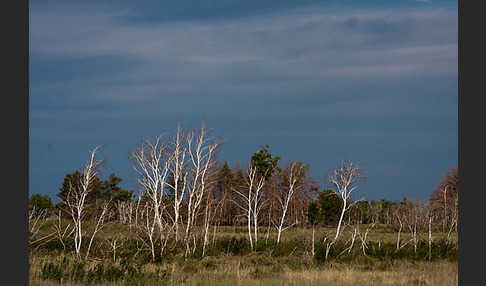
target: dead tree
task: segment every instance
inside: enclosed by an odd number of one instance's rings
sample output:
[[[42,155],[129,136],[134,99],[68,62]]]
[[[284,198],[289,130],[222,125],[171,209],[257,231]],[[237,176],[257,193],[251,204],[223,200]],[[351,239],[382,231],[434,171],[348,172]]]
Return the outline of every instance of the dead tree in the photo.
[[[371,230],[373,229],[377,222],[378,221],[374,221],[371,225],[368,225],[363,236],[362,236],[360,232],[358,232],[358,235],[361,241],[361,247],[364,255],[366,256],[366,249],[368,248],[367,241],[367,237],[370,231]]]
[[[133,206],[133,202],[129,201],[117,201],[115,204],[116,209],[118,214],[118,219],[121,224],[128,224],[131,228],[132,218]]]
[[[351,196],[352,192],[358,188],[357,184],[358,180],[362,177],[360,168],[356,166],[351,162],[347,161],[343,161],[340,166],[333,170],[333,172],[328,178],[329,183],[336,188],[336,195],[340,196],[343,204],[339,220],[337,226],[336,233],[332,241],[328,242],[326,246],[326,260],[330,250],[330,248],[334,245],[338,238],[341,232],[341,228],[343,220],[345,213],[357,202],[350,203]]]
[[[64,242],[65,239],[73,234],[75,230],[75,227],[71,228],[71,224],[69,224],[65,227],[62,226],[61,214],[61,210],[60,209],[57,218],[57,224],[54,224],[54,234],[58,240],[59,240],[63,247],[64,252],[66,248],[66,246]]]
[[[258,241],[258,236],[259,216],[260,212],[265,204],[265,202],[262,191],[265,183],[265,175],[263,175],[257,182],[255,186],[253,198],[253,206],[252,210],[253,214],[253,226],[254,234],[255,246]],[[253,180],[257,179],[255,178],[255,176]]]
[[[250,243],[250,247],[252,250],[254,246],[253,242],[252,231],[252,221],[253,219],[254,236],[256,245],[257,240],[258,226],[258,216],[259,212],[263,206],[262,201],[261,191],[264,185],[265,181],[264,176],[257,176],[258,172],[257,167],[250,164],[247,170],[247,177],[245,178],[247,187],[244,191],[240,191],[233,187],[234,192],[238,194],[242,198],[244,202],[241,204],[234,200],[235,204],[245,211],[247,219],[248,234]]]
[[[98,168],[102,161],[98,160],[95,160],[96,153],[100,147],[99,146],[90,151],[90,158],[82,171],[81,182],[78,184],[72,184],[70,181],[70,187],[64,202],[67,206],[74,224],[74,243],[75,253],[78,258],[81,258],[81,250],[83,231],[82,224],[85,213],[86,203],[85,205],[86,198],[91,191],[93,182],[98,172]]]
[[[303,169],[302,165],[295,162],[290,163],[290,172],[288,182],[288,188],[281,191],[277,197],[282,212],[280,218],[277,228],[277,244],[279,244],[282,232],[288,228],[294,225],[295,223],[283,228],[285,220],[289,204],[293,197],[295,191],[297,187],[296,183]]]
[[[150,252],[152,257],[152,261],[155,261],[155,246],[157,238],[156,235],[156,220],[153,214],[153,205],[149,202],[146,201],[138,210],[140,210],[139,219],[140,217],[140,222],[136,226],[137,231],[136,234],[137,238]]]
[[[451,234],[454,229],[457,234],[458,215],[458,196],[456,196],[455,199],[454,203],[454,207],[452,211],[451,220],[449,230],[447,236],[447,241],[451,240],[450,239]]]
[[[106,239],[113,253],[112,256],[114,264],[116,261],[116,250],[124,245],[124,237],[120,235]]]
[[[401,216],[401,214],[397,212],[395,215],[399,224],[399,227],[397,235],[396,250],[400,249],[400,244],[401,232],[403,228],[403,224]]]
[[[458,195],[459,181],[459,177],[458,168],[449,168],[448,172],[442,175],[442,178],[438,186],[434,190],[429,200],[435,212],[438,219],[442,218],[442,228],[443,232],[447,232],[447,227],[455,223],[454,220],[454,215],[457,211],[457,207],[455,203],[457,199]]]
[[[443,208],[444,212],[443,223],[443,230],[444,232],[446,227],[447,221],[447,209],[448,211],[447,204],[447,190],[450,186],[451,185],[446,185],[443,189],[443,200],[444,204]]]
[[[108,213],[110,202],[110,201],[103,203],[102,207],[101,208],[101,212],[97,218],[95,219],[96,223],[95,227],[91,235],[91,236],[86,253],[85,258],[86,259],[88,258],[93,241],[97,233],[102,229],[104,225],[105,219]]]
[[[207,245],[209,241],[209,228],[219,210],[221,209],[224,202],[223,200],[219,200],[219,201],[211,198],[211,194],[209,191],[206,196],[207,197],[205,209],[204,222],[204,231],[203,242],[202,257],[204,257],[206,250]],[[215,232],[213,235],[213,242],[214,240]],[[214,233],[216,229],[214,226]]]
[[[357,222],[352,229],[352,230],[348,231],[350,232],[350,237],[344,244],[345,246],[348,242],[351,244],[340,253],[336,256],[339,256],[346,252],[350,253],[353,247],[357,236],[359,232],[359,225]],[[349,226],[351,224],[347,223],[344,223],[345,226]]]
[[[171,151],[170,159],[168,167],[170,173],[173,179],[173,183],[167,183],[167,185],[172,191],[174,196],[173,205],[174,217],[173,222],[173,226],[175,230],[175,241],[178,242],[179,238],[180,211],[186,190],[187,176],[187,171],[185,171],[187,149],[184,145],[184,133],[180,125],[179,125],[177,129],[177,133],[172,143],[171,141]]]
[[[353,162],[343,161],[340,166],[335,169],[332,174],[328,179],[331,184],[336,188],[336,193],[341,197],[343,205],[337,227],[336,233],[332,243],[335,243],[339,236],[340,235],[341,227],[345,213],[355,203],[350,203],[351,196],[353,192],[358,188],[357,183],[361,176],[361,169],[353,164]]]
[[[409,242],[413,243],[414,253],[418,252],[417,251],[417,247],[420,240],[420,232],[425,229],[426,229],[428,216],[427,212],[428,207],[426,203],[421,200],[417,199],[408,204],[406,216],[406,223],[411,234],[411,238]]]
[[[162,257],[165,244],[168,230],[166,221],[164,220],[163,215],[166,210],[166,206],[164,202],[164,194],[167,181],[167,177],[169,169],[168,152],[168,147],[166,143],[161,141],[161,137],[156,137],[155,142],[144,140],[140,146],[133,152],[132,157],[135,162],[134,168],[140,177],[137,180],[141,186],[148,201],[151,205],[151,209],[154,217],[153,221],[157,227],[157,231],[161,248],[160,256]],[[152,235],[155,230],[151,229],[150,233],[151,243],[153,243]],[[151,249],[153,252],[153,247],[151,244]]]
[[[200,130],[197,134],[193,131],[189,132],[186,137],[187,150],[189,159],[187,175],[187,216],[185,236],[184,240],[186,247],[186,256],[190,253],[191,249],[190,248],[191,236],[194,243],[194,253],[196,240],[193,232],[193,228],[195,224],[196,218],[199,214],[199,211],[204,194],[210,190],[210,186],[213,182],[211,179],[211,172],[215,164],[214,155],[216,148],[221,144],[218,142],[214,142],[207,138],[206,130],[204,125],[202,125]]]
[[[51,238],[55,234],[51,233],[46,235],[40,238],[37,238],[38,235],[41,227],[45,224],[46,221],[47,211],[46,209],[38,211],[35,206],[30,210],[29,211],[28,217],[29,235],[29,245],[32,245],[41,242],[47,242],[46,240],[47,238]]]
[[[432,247],[432,223],[434,216],[434,214],[432,209],[429,205],[427,208],[428,227],[428,258],[430,262],[432,255],[431,251]]]

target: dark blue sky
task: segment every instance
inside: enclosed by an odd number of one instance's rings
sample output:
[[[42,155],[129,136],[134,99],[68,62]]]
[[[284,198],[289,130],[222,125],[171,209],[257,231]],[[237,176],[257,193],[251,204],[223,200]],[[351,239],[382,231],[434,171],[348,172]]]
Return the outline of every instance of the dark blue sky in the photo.
[[[360,185],[359,198],[401,200],[405,196],[427,198],[448,167],[457,166],[457,78],[458,44],[457,1],[234,1],[148,1],[142,6],[132,1],[84,1],[73,4],[62,1],[30,2],[30,192],[47,194],[54,198],[66,174],[78,170],[88,158],[88,150],[97,145],[104,145],[100,157],[107,159],[101,175],[104,180],[112,171],[124,179],[122,187],[136,189],[135,176],[128,155],[142,138],[149,138],[175,130],[178,119],[188,128],[198,128],[203,117],[214,135],[224,140],[219,157],[233,166],[237,160],[243,166],[259,147],[269,143],[271,153],[281,156],[284,162],[297,158],[311,165],[311,174],[326,188],[325,176],[343,159],[355,160],[365,169],[368,179]]]

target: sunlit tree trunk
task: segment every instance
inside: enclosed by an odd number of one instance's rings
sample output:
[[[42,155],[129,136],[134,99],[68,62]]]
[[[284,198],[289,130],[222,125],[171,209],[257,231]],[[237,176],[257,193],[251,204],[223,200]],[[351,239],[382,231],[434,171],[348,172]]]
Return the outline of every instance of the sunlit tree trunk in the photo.
[[[196,218],[199,214],[199,210],[203,197],[207,192],[211,191],[209,187],[214,181],[210,175],[215,163],[213,156],[216,149],[220,144],[219,142],[210,142],[206,135],[206,130],[203,124],[198,134],[196,136],[195,132],[191,132],[185,137],[187,145],[187,150],[189,157],[189,170],[187,173],[190,177],[188,180],[188,187],[187,191],[188,197],[188,211],[185,235],[186,256],[191,252],[190,243],[191,235],[193,236],[194,246],[192,252],[194,252],[196,247],[196,243],[195,237],[191,232],[191,230],[194,226]]]
[[[358,186],[354,185],[361,176],[361,172],[360,168],[356,166],[351,162],[343,161],[341,165],[333,171],[333,174],[329,177],[329,181],[337,190],[337,194],[341,197],[343,204],[342,208],[338,222],[335,236],[332,242],[333,243],[337,240],[339,236],[341,231],[341,227],[344,216],[347,210],[352,206],[347,204],[351,197],[352,192],[358,188]]]
[[[67,206],[70,212],[74,225],[74,243],[75,253],[79,260],[81,258],[81,250],[83,230],[82,224],[85,211],[85,203],[87,195],[91,192],[92,185],[98,171],[98,167],[101,163],[101,161],[95,159],[96,153],[100,147],[99,146],[90,151],[90,158],[83,169],[81,178],[79,184],[71,182],[66,198],[64,202]]]
[[[283,227],[285,220],[290,201],[291,201],[295,191],[296,187],[297,177],[302,169],[302,165],[297,165],[294,161],[290,166],[290,172],[288,186],[288,190],[281,193],[283,195],[277,197],[278,201],[280,204],[282,212],[277,229],[277,244],[279,244],[282,232],[290,226]],[[294,223],[295,224],[298,222]]]
[[[96,224],[90,239],[86,253],[85,258],[86,259],[88,258],[93,241],[98,231],[102,229],[104,225],[104,221],[106,216],[108,212],[109,202],[107,202],[102,205],[102,209],[100,214],[98,218],[96,220]]]

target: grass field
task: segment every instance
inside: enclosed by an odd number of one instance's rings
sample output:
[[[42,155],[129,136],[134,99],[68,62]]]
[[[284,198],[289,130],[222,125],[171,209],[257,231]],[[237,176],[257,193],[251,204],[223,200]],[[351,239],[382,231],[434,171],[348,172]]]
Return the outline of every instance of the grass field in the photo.
[[[126,226],[114,223],[107,225],[96,241],[91,257],[84,261],[77,261],[69,249],[64,252],[55,242],[36,248],[32,248],[29,259],[30,273],[30,285],[185,285],[332,285],[458,285],[457,236],[446,245],[438,243],[447,235],[438,231],[433,233],[434,248],[432,261],[426,259],[426,244],[423,240],[417,253],[413,255],[412,246],[406,246],[400,251],[395,251],[396,233],[383,226],[377,226],[369,234],[369,248],[364,256],[358,242],[351,252],[338,255],[344,247],[350,234],[350,229],[344,229],[341,249],[335,251],[328,260],[314,258],[310,255],[312,230],[305,228],[294,228],[284,232],[281,244],[275,245],[275,232],[271,231],[266,240],[266,228],[262,227],[259,236],[260,244],[256,251],[251,251],[247,245],[245,227],[221,227],[217,229],[214,240],[208,248],[207,255],[202,258],[197,254],[185,259],[182,253],[169,250],[163,260],[156,263],[151,262],[147,253],[136,253],[128,240],[118,251],[114,262],[112,258],[112,253],[106,243],[107,239],[114,236],[132,238],[133,234]],[[330,236],[336,231],[332,228],[319,227],[316,232],[316,257],[324,245],[318,241],[325,235]],[[405,242],[411,235],[407,233],[403,233],[402,238]],[[46,233],[51,226],[47,225],[43,229]]]
[[[249,256],[251,257],[235,257],[213,258],[207,257],[199,261],[188,260],[183,263],[174,262],[167,264],[146,264],[141,267],[141,275],[136,277],[122,278],[115,282],[91,280],[93,282],[76,282],[76,278],[70,281],[42,280],[42,270],[40,266],[49,261],[55,262],[59,258],[35,258],[31,260],[30,285],[85,285],[89,284],[104,285],[263,285],[267,286],[278,285],[445,285],[457,285],[458,275],[458,269],[457,262],[446,261],[420,262],[414,263],[403,261],[392,263],[379,263],[371,267],[358,264],[342,264],[336,263],[325,265],[309,265],[302,269],[294,269],[281,261]],[[95,268],[96,262],[88,262],[87,268]],[[118,263],[113,267],[121,267]]]

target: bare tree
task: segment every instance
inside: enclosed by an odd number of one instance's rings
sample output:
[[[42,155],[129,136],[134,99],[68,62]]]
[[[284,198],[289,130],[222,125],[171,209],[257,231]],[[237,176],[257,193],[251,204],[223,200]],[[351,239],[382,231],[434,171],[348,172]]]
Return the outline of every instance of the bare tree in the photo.
[[[427,206],[427,210],[428,228],[428,258],[430,262],[432,255],[431,251],[432,247],[432,223],[435,217],[435,215],[433,211],[433,209],[429,203]]]
[[[284,224],[290,201],[291,201],[297,186],[296,184],[301,174],[304,169],[302,165],[297,162],[292,162],[290,165],[290,172],[288,180],[288,188],[281,191],[277,197],[277,199],[280,205],[281,210],[281,214],[277,228],[277,244],[279,244],[282,232],[288,228],[294,225],[295,223],[288,226],[284,228]]]
[[[173,222],[173,226],[175,230],[175,239],[177,243],[179,240],[179,231],[180,211],[186,189],[187,178],[187,174],[185,170],[185,161],[187,152],[187,148],[183,145],[184,143],[184,133],[180,125],[178,125],[176,136],[171,144],[171,153],[170,162],[168,166],[169,171],[173,179],[173,183],[167,183],[168,187],[172,188],[174,199],[173,203],[174,217]]]
[[[88,246],[85,257],[86,260],[88,258],[93,241],[97,233],[102,229],[104,225],[105,219],[108,213],[110,202],[110,201],[103,203],[102,207],[101,208],[101,212],[97,218],[95,219],[96,223],[95,227],[92,233]]]
[[[132,157],[135,162],[134,170],[139,174],[138,182],[142,187],[145,195],[152,207],[145,206],[145,214],[147,217],[149,208],[153,213],[153,222],[157,227],[157,231],[161,248],[161,257],[162,257],[169,230],[163,215],[167,207],[164,202],[164,194],[167,181],[167,177],[169,169],[168,152],[168,147],[167,143],[161,141],[160,135],[152,142],[148,140],[144,140],[140,146],[133,152]],[[153,236],[155,230],[147,225],[148,219],[146,216],[145,221],[144,228],[149,235],[151,246],[151,250],[153,253]]]
[[[115,204],[116,209],[118,214],[118,219],[121,224],[128,224],[130,227],[132,222],[131,220],[132,218],[133,206],[133,202],[129,201],[117,201]]]
[[[340,234],[342,224],[345,213],[354,203],[350,203],[351,196],[353,192],[358,188],[357,183],[361,176],[361,169],[351,162],[347,161],[343,161],[340,166],[335,169],[332,174],[328,179],[331,184],[336,188],[336,192],[342,199],[343,204],[339,220],[337,226],[336,234],[332,242],[333,243],[337,240]]]
[[[457,207],[456,203],[458,196],[459,181],[459,177],[458,168],[449,168],[448,172],[442,175],[442,177],[438,185],[434,190],[430,198],[430,202],[432,207],[438,218],[442,217],[442,229],[444,232],[453,225],[458,222],[453,220],[456,218],[454,217],[457,213]]]
[[[187,218],[185,236],[186,252],[186,256],[191,252],[189,245],[192,237],[194,244],[194,251],[195,249],[195,236],[193,236],[192,229],[199,214],[199,210],[204,194],[210,190],[209,186],[214,182],[210,178],[215,163],[214,156],[215,150],[220,144],[219,142],[215,142],[207,138],[207,136],[205,127],[203,123],[200,130],[197,134],[193,130],[186,135],[187,150],[189,157],[189,169],[186,173],[187,181],[187,194],[188,198],[187,203]]]
[[[106,239],[113,253],[112,256],[114,264],[116,261],[116,250],[124,245],[124,237],[120,235]]]
[[[420,232],[426,229],[428,221],[428,205],[423,201],[419,199],[409,200],[406,206],[405,222],[411,235],[410,241],[406,243],[401,246],[402,247],[411,242],[414,249],[414,253],[416,253],[418,244],[420,240]]]
[[[140,211],[139,217],[141,221],[138,223],[136,225],[137,232],[136,233],[137,238],[150,252],[152,257],[152,261],[155,261],[155,246],[157,238],[156,237],[156,219],[152,212],[153,212],[153,206],[150,202],[146,201],[141,208],[138,208]]]
[[[261,191],[265,183],[265,176],[257,176],[258,172],[257,167],[250,164],[247,170],[247,177],[245,178],[247,187],[244,191],[240,191],[233,187],[234,192],[238,194],[244,201],[242,205],[234,201],[236,205],[246,212],[247,221],[248,233],[250,244],[250,248],[253,249],[252,226],[252,219],[253,221],[255,245],[257,241],[258,225],[258,216],[259,212],[263,206],[262,201]]]
[[[397,237],[396,248],[397,250],[401,248],[400,241],[401,237],[401,233],[403,229],[403,211],[401,207],[394,209],[394,215],[396,218],[397,223],[398,221],[398,228]]]
[[[343,249],[341,253],[338,254],[338,257],[339,256],[346,252],[350,253],[354,245],[354,243],[359,232],[359,225],[357,222],[352,229],[349,230],[350,236],[350,238],[343,244],[346,245],[349,241],[350,245],[348,247]],[[347,226],[351,226],[349,222],[345,222],[343,223],[347,228]],[[344,226],[343,229],[345,229]]]
[[[373,221],[372,223],[368,225],[363,236],[358,232],[358,235],[361,241],[361,247],[364,255],[366,255],[366,249],[368,248],[367,241],[367,237],[371,229],[372,230],[374,228],[377,222],[378,221]]]
[[[222,207],[222,206],[224,202],[223,200],[219,200],[212,198],[211,194],[209,191],[206,196],[207,197],[206,202],[204,220],[204,230],[203,245],[202,256],[204,257],[206,251],[206,247],[208,243],[209,239],[209,228],[211,224],[214,220],[215,216]],[[213,234],[213,242],[214,240],[214,235],[216,234]],[[215,232],[216,228],[214,228]]]
[[[454,201],[454,206],[452,210],[451,221],[449,229],[447,236],[447,239],[449,242],[451,234],[454,229],[457,234],[458,215],[458,196],[455,196]]]
[[[58,240],[59,240],[63,247],[64,252],[66,248],[66,246],[64,242],[65,239],[70,236],[74,233],[75,229],[73,226],[71,229],[71,224],[69,224],[65,227],[62,226],[61,211],[62,210],[59,210],[57,218],[57,224],[54,224],[54,234]]]
[[[263,175],[258,181],[256,185],[255,184],[253,199],[253,206],[252,210],[253,214],[253,226],[254,234],[255,246],[258,241],[258,236],[259,216],[262,209],[265,204],[264,196],[262,191],[265,183],[265,175]],[[255,174],[253,174],[254,178],[253,177],[253,181],[255,181]]]
[[[67,206],[74,224],[75,231],[74,244],[76,256],[81,259],[81,253],[80,253],[82,242],[83,231],[82,224],[85,213],[86,203],[85,205],[86,198],[91,191],[93,182],[98,172],[98,168],[102,161],[100,160],[95,160],[95,156],[100,147],[99,146],[90,151],[90,158],[82,171],[81,181],[80,184],[74,184],[70,183],[70,188],[64,202]]]
[[[46,221],[47,211],[46,209],[38,211],[35,206],[30,210],[29,211],[28,217],[29,233],[29,244],[32,245],[41,242],[47,242],[46,240],[47,238],[51,238],[54,234],[48,234],[40,238],[37,238],[38,235],[41,227],[45,224]]]

